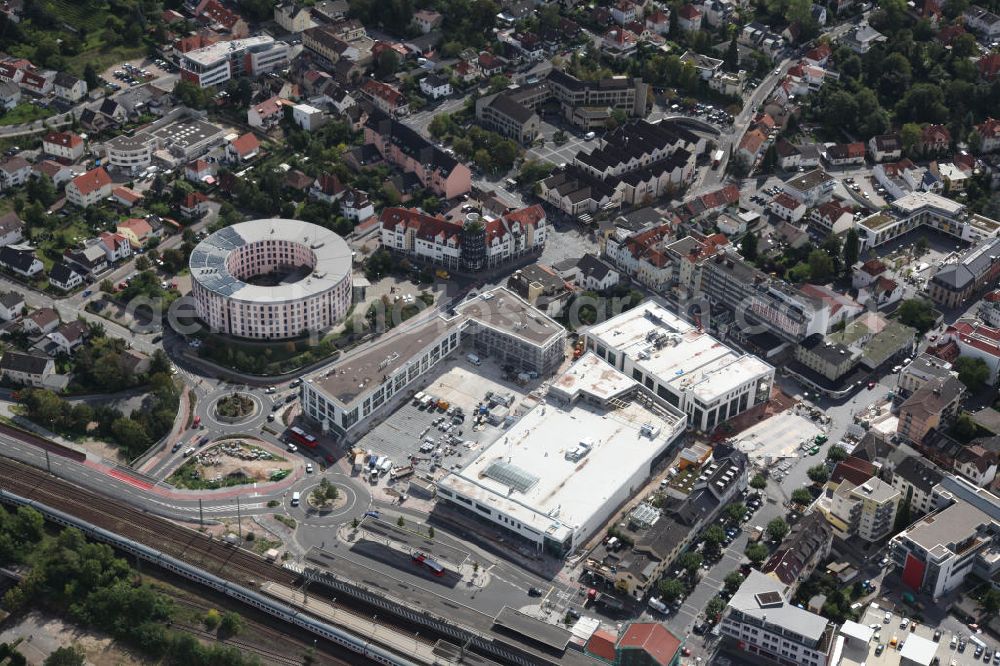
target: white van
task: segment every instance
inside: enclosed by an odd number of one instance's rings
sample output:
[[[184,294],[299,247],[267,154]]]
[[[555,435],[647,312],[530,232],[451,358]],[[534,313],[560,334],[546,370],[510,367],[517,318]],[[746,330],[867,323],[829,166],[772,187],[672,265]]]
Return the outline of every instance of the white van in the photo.
[[[469,362],[476,366],[481,365],[481,360],[477,355],[473,353],[469,353],[466,357]]]
[[[661,613],[666,613],[668,609],[667,605],[659,599],[654,597],[649,599],[648,605],[655,610]]]
[[[300,492],[293,492],[292,498],[291,501],[291,506],[298,506],[300,502],[300,496],[301,498]]]
[[[584,136],[584,139],[588,141],[592,140],[596,137],[596,133],[592,131],[589,131],[591,132],[587,132]]]

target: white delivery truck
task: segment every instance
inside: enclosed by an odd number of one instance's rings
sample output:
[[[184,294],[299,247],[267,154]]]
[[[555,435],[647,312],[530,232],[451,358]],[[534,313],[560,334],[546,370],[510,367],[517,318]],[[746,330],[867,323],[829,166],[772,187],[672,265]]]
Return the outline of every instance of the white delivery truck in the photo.
[[[471,363],[476,366],[481,365],[481,360],[479,356],[473,353],[466,354],[466,359]]]

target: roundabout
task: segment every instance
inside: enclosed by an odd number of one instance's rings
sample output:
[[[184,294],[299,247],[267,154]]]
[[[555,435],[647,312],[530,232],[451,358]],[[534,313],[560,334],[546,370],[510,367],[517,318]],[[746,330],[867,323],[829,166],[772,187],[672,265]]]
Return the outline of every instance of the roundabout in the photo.
[[[242,423],[251,419],[260,411],[262,406],[256,398],[250,394],[239,392],[233,392],[217,399],[213,405],[213,413],[218,422],[231,424]]]

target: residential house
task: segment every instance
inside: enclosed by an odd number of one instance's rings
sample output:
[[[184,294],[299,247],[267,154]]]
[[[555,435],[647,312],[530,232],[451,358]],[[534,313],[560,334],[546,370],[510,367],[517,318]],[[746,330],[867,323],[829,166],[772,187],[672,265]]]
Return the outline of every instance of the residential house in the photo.
[[[54,84],[57,72],[50,70],[36,70],[25,71],[19,83],[24,90],[42,96],[50,94],[54,89]]]
[[[128,239],[124,236],[115,232],[103,231],[98,237],[101,246],[105,253],[106,258],[109,263],[113,263],[127,258],[132,256],[132,248]]]
[[[792,528],[775,551],[763,564],[760,571],[783,584],[785,594],[793,594],[801,582],[807,578],[818,565],[829,556],[833,538],[833,531],[819,512],[805,514]]]
[[[887,267],[882,261],[873,258],[862,263],[860,262],[853,267],[852,280],[852,286],[856,289],[862,289],[868,287],[876,282],[880,277],[887,276]]]
[[[55,330],[58,326],[60,322],[59,316],[54,309],[46,307],[31,311],[25,318],[23,322],[23,328],[27,334],[32,336],[43,335]]]
[[[998,468],[998,448],[1000,444],[996,437],[974,439],[970,444],[960,449],[954,463],[954,470],[980,488],[987,488],[992,484],[996,476]]]
[[[322,174],[316,178],[309,192],[310,198],[332,204],[343,196],[348,191],[335,174]]]
[[[1000,329],[1000,290],[993,290],[984,295],[980,302],[977,312],[978,318],[991,328]]]
[[[245,19],[238,13],[226,7],[218,0],[200,0],[195,7],[194,16],[209,27],[220,32],[227,32],[235,39],[244,38],[249,35],[249,26]]]
[[[903,285],[896,281],[887,277],[879,277],[870,285],[858,291],[857,302],[877,310],[881,309],[900,301],[905,294]]]
[[[405,172],[414,173],[425,187],[440,196],[449,200],[471,191],[471,173],[468,167],[424,138],[411,128],[376,110],[369,117],[364,127],[365,143],[374,145],[385,160],[394,164]]]
[[[813,207],[830,200],[836,182],[834,178],[821,169],[817,169],[812,171],[794,176],[783,184],[783,191],[809,207]]]
[[[92,277],[108,269],[107,255],[103,243],[98,239],[91,239],[84,242],[81,246],[65,250],[63,257],[63,262],[76,271],[83,277]]]
[[[380,110],[391,117],[398,117],[408,115],[409,109],[405,96],[392,86],[373,79],[367,79],[361,87],[360,92]]]
[[[1000,147],[1000,121],[990,117],[983,122],[974,126],[974,130],[979,137],[980,141],[980,145],[979,152],[986,153],[997,151]]]
[[[322,110],[311,105],[307,104],[296,104],[292,106],[292,119],[294,123],[304,130],[309,131],[314,131],[322,127],[329,120],[329,116]]]
[[[143,198],[143,194],[130,188],[123,186],[113,187],[111,194],[111,198],[120,205],[126,208],[131,208],[140,202]]]
[[[155,234],[152,225],[146,220],[142,218],[129,218],[118,223],[116,232],[127,239],[134,250],[143,247]]]
[[[179,207],[181,215],[189,220],[197,220],[206,215],[209,209],[209,199],[204,193],[196,191],[186,194]]]
[[[680,58],[681,64],[690,64],[698,71],[699,75],[703,80],[708,81],[721,71],[724,61],[720,59],[710,57],[691,51],[686,51]]]
[[[435,100],[452,94],[452,88],[450,82],[446,78],[433,74],[431,74],[421,80],[420,85],[421,92],[426,96]]]
[[[744,160],[748,166],[753,166],[762,155],[766,144],[768,140],[768,136],[759,128],[754,128],[747,131],[740,142],[736,155]]]
[[[784,192],[780,192],[769,204],[769,208],[771,212],[780,218],[794,223],[799,221],[805,215],[806,207],[804,203]]]
[[[691,32],[700,30],[701,28],[703,14],[694,5],[688,4],[684,4],[677,10],[678,22],[678,27],[685,32]]]
[[[810,222],[827,234],[840,234],[845,232],[854,225],[854,217],[852,211],[831,200],[813,208],[809,218]]]
[[[14,291],[11,291],[0,294],[0,319],[6,322],[19,319],[22,315],[26,307],[23,295]]]
[[[57,98],[61,99],[67,102],[74,103],[78,102],[84,98],[88,91],[87,82],[66,72],[58,72],[54,78],[54,92]]]
[[[44,267],[41,261],[36,257],[34,248],[30,246],[21,244],[12,244],[0,247],[0,267],[22,277],[31,278],[42,272]]]
[[[317,25],[312,16],[311,8],[298,4],[293,0],[280,2],[274,6],[274,20],[285,31],[291,33],[300,33]]]
[[[226,147],[226,159],[231,162],[240,163],[253,159],[259,154],[260,148],[260,143],[256,136],[252,133],[248,132],[231,141]]]
[[[7,111],[14,109],[20,101],[21,97],[21,89],[16,83],[9,81],[0,81],[0,109]]]
[[[775,144],[775,152],[777,156],[778,165],[782,170],[791,171],[800,166],[801,160],[801,150],[782,136]]]
[[[951,136],[949,130],[943,125],[929,124],[922,127],[920,139],[916,146],[924,155],[932,155],[941,153],[949,149],[951,142]]]
[[[31,164],[26,160],[18,155],[16,155],[7,159],[0,163],[0,190],[4,190],[25,184],[28,180],[32,173]]]
[[[670,9],[666,8],[664,9],[656,9],[645,17],[645,24],[647,29],[657,34],[666,36],[669,33],[670,19],[669,15]]]
[[[0,216],[0,247],[18,243],[23,240],[23,223],[15,211],[11,211]]]
[[[620,273],[603,261],[594,255],[588,253],[577,259],[568,259],[552,267],[560,278],[584,290],[600,292],[608,289],[619,283],[621,277]]]
[[[83,321],[78,319],[60,325],[54,332],[50,333],[47,337],[55,344],[57,351],[68,355],[73,353],[79,347],[84,343],[89,334],[88,325]]]
[[[422,34],[427,34],[440,27],[443,22],[443,16],[438,12],[428,9],[422,9],[415,12],[413,16],[413,22],[420,30]]]
[[[614,664],[637,666],[678,666],[682,652],[683,639],[671,632],[662,622],[634,622],[629,624],[619,638],[614,650]]]
[[[890,535],[895,521],[898,507],[903,497],[901,491],[875,476],[858,483],[845,479],[836,484],[829,483],[825,499],[828,503],[822,512],[841,537],[855,536],[870,543],[880,541]]]
[[[950,376],[945,378],[934,378],[922,386],[903,402],[899,409],[899,421],[896,433],[908,442],[920,443],[931,429],[938,429],[947,427],[955,416],[965,394],[964,386],[955,378]]]
[[[833,166],[863,165],[865,161],[866,145],[862,142],[853,142],[855,143],[837,144],[830,146],[826,149],[826,158],[829,164]]]
[[[961,356],[980,359],[985,363],[990,372],[989,379],[990,385],[996,385],[1000,377],[1000,329],[989,327],[973,319],[961,318],[947,327],[938,340],[938,345],[944,347],[954,346],[954,350]]]
[[[341,199],[340,206],[341,214],[347,219],[358,224],[374,216],[374,208],[367,194],[361,190],[351,189],[345,193]]]
[[[215,164],[200,158],[187,164],[185,168],[185,178],[189,181],[196,184],[202,184],[207,183],[213,180],[216,173],[216,169]]]
[[[72,162],[76,161],[82,157],[85,147],[83,139],[76,133],[69,131],[51,132],[43,136],[42,147],[44,153]]]
[[[250,106],[247,112],[247,121],[249,125],[261,131],[266,132],[276,127],[284,117],[284,107],[291,104],[286,100],[280,97],[275,96],[264,101]]]
[[[864,54],[871,50],[876,44],[887,41],[887,37],[873,28],[868,23],[864,23],[845,33],[841,43],[851,50],[858,54]]]
[[[635,21],[642,16],[642,9],[630,0],[618,0],[611,8],[611,16],[615,22],[622,26]]]
[[[49,178],[57,189],[70,180],[73,176],[73,171],[71,167],[53,160],[43,159],[32,166],[32,175],[37,178],[45,176]]]
[[[902,495],[901,502],[907,502],[913,516],[922,516],[937,509],[937,501],[935,497],[934,488],[944,479],[944,474],[936,465],[920,456],[910,449],[913,454],[904,458],[891,469],[892,476],[891,483]],[[945,381],[936,379],[931,381]]]
[[[965,10],[963,15],[966,27],[981,37],[987,42],[991,42],[1000,39],[1000,16],[991,11],[977,5],[974,5]]]
[[[81,208],[85,208],[98,202],[110,196],[112,188],[112,180],[103,167],[98,167],[72,179],[65,188],[66,197],[69,202]]]
[[[83,275],[72,267],[67,263],[60,261],[54,264],[48,275],[49,284],[63,291],[67,292],[81,285],[84,280]]]
[[[55,366],[52,358],[44,356],[12,350],[7,350],[0,358],[0,378],[11,383],[39,388],[45,386],[49,378],[55,374]]]

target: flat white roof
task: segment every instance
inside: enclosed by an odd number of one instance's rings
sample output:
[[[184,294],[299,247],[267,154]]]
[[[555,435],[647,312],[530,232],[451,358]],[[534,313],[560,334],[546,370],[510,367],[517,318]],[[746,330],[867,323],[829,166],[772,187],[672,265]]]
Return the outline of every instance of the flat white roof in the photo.
[[[684,427],[685,420],[679,412],[675,420],[668,420],[633,402],[621,409],[605,410],[583,402],[567,408],[543,403],[530,411],[460,472],[450,474],[437,484],[498,511],[539,532],[564,538],[568,532],[566,526],[581,526],[597,513],[607,510],[622,486],[641,470],[648,469],[650,461],[663,450]],[[523,490],[512,490],[512,486],[496,478],[498,470],[494,464],[520,477]],[[565,455],[585,442],[591,446],[590,452],[575,461]],[[644,426],[651,427],[652,437],[644,433]]]
[[[905,637],[904,643],[900,653],[901,659],[924,666],[929,666],[933,660],[939,644],[913,633],[911,633]]]
[[[619,395],[636,386],[637,382],[617,370],[589,350],[561,376],[550,385],[550,392],[569,401],[575,400],[581,392],[604,401]]]
[[[840,633],[845,636],[866,643],[870,642],[875,632],[870,626],[865,625],[848,620],[846,620],[840,629]]]
[[[917,191],[905,195],[896,200],[892,204],[893,207],[899,210],[907,213],[911,213],[921,208],[930,206],[948,214],[953,216],[962,212],[966,206],[944,197],[929,192]]]
[[[273,44],[275,40],[271,37],[266,35],[260,35],[251,37],[220,42],[184,53],[182,58],[205,67],[209,67],[229,58],[231,54],[235,54],[250,48]]]
[[[648,301],[589,329],[587,333],[604,346],[625,354],[646,374],[657,377],[661,383],[672,385],[678,393],[689,391],[704,403],[709,403],[755,378],[773,372],[773,367],[754,356],[738,353],[706,332],[701,331],[653,301]],[[655,343],[658,335],[663,343]]]

